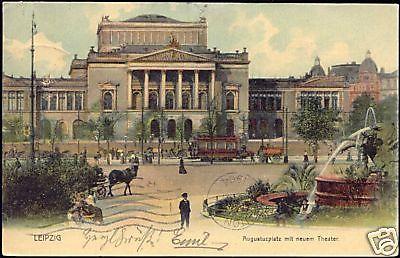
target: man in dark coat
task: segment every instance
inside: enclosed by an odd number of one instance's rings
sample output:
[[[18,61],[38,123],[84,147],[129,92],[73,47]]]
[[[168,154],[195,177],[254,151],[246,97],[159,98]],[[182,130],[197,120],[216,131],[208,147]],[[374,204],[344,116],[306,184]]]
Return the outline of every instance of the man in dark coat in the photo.
[[[186,226],[188,229],[189,225],[189,220],[190,212],[191,212],[189,200],[187,198],[188,194],[186,193],[184,193],[182,194],[183,200],[180,201],[179,206],[181,217],[181,227],[183,228],[184,223],[186,222]]]
[[[179,174],[187,174],[187,172],[184,166],[184,162],[182,156],[180,159],[179,172]]]

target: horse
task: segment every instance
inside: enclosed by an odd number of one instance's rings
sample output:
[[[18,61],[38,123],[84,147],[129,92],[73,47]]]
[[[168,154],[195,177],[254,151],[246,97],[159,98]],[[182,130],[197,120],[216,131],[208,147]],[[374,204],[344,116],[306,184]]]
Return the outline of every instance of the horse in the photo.
[[[137,175],[137,171],[128,168],[124,170],[112,170],[109,174],[109,191],[108,195],[113,196],[111,189],[115,184],[120,183],[125,183],[126,185],[124,192],[125,197],[127,195],[126,192],[128,188],[129,190],[129,194],[132,195],[130,187],[130,183]]]

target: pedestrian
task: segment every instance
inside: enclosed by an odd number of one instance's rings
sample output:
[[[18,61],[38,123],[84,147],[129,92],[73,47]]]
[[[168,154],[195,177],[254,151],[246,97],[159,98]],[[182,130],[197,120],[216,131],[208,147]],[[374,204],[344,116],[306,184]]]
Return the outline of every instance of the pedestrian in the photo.
[[[180,157],[179,172],[179,174],[187,174],[187,172],[184,166],[184,164],[183,157]]]
[[[277,226],[280,226],[281,224],[284,226],[286,226],[286,220],[290,213],[289,208],[285,202],[284,201],[280,201],[279,203],[278,201],[278,206],[276,210],[275,217],[277,224]]]
[[[309,161],[308,154],[306,150],[305,149],[303,161],[304,163],[308,163]]]
[[[112,148],[111,151],[111,157],[113,161],[115,158],[116,152],[114,148]]]
[[[308,213],[308,207],[309,207],[308,203],[306,199],[304,199],[300,208],[300,211],[296,218],[297,223],[302,227],[304,226],[304,222],[307,218],[308,216],[307,211]]]
[[[187,229],[189,226],[189,219],[191,210],[190,207],[190,203],[188,199],[187,200],[188,195],[186,192],[182,194],[183,200],[181,200],[179,204],[179,208],[181,216],[181,228],[183,228],[185,221]]]

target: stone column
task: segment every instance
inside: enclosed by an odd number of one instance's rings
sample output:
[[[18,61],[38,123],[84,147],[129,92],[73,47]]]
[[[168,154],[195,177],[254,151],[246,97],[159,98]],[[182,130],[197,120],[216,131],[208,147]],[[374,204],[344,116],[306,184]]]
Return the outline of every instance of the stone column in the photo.
[[[214,99],[215,77],[215,72],[213,69],[211,72],[211,78],[209,86],[209,103]]]
[[[193,109],[198,109],[198,103],[199,81],[199,72],[200,71],[196,70],[194,72],[194,82],[193,99]]]
[[[165,70],[161,70],[161,77],[160,90],[159,94],[160,98],[160,108],[165,108],[165,93],[166,77],[166,72]]]
[[[59,92],[56,92],[56,110],[59,110]],[[17,97],[16,95],[16,99],[17,101]]]
[[[144,72],[144,108],[147,109],[148,107],[149,101],[148,96],[149,98],[149,86],[148,88],[149,80],[149,72],[150,71],[146,70]]]
[[[132,109],[132,82],[131,84],[132,80],[132,71],[130,70],[128,70],[128,75],[127,73],[128,78],[127,83],[127,89],[128,105],[127,109]]]
[[[182,109],[182,70],[178,70],[178,82],[176,90],[176,109]]]
[[[72,97],[73,95],[72,108],[74,111],[76,107],[75,106],[75,96],[76,92],[73,92]],[[102,96],[101,96],[102,98],[104,97]]]

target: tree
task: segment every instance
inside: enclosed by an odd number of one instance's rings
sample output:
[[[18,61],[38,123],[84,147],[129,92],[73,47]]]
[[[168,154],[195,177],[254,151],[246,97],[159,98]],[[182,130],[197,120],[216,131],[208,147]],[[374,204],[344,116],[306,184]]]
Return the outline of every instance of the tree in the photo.
[[[100,147],[100,141],[101,139],[106,140],[107,144],[107,155],[109,152],[109,141],[113,139],[115,135],[115,126],[118,121],[124,117],[124,114],[117,112],[113,112],[111,113],[102,113],[95,119],[89,119],[87,123],[87,125],[88,129],[92,132],[92,136],[97,140],[98,144],[98,150]]]
[[[214,141],[214,137],[222,130],[221,127],[223,118],[221,112],[220,113],[217,109],[216,101],[215,97],[208,103],[207,110],[207,116],[202,119],[201,122],[200,129],[200,133],[205,133],[209,138],[210,136],[211,144],[211,151],[212,155],[210,163],[213,164]]]
[[[376,107],[376,112],[377,120],[380,122],[386,122],[393,123],[397,124],[398,118],[398,103],[397,96],[391,96],[387,97],[379,102]]]
[[[304,106],[293,116],[292,120],[293,126],[300,137],[312,148],[314,157],[314,161],[317,162],[317,153],[320,141],[330,139],[337,133],[336,122],[339,122],[338,115],[338,111],[331,109],[327,108],[323,108],[321,104],[321,98],[312,96],[307,98]]]
[[[352,105],[352,109],[347,122],[345,126],[345,134],[348,135],[362,128],[364,128],[365,116],[367,111],[369,107],[373,107],[375,111],[377,106],[373,98],[369,95],[365,93],[364,93],[358,97],[353,101]]]
[[[4,116],[2,120],[2,128],[4,140],[7,142],[18,142],[26,140],[27,138],[25,134],[24,129],[26,125],[23,120],[22,116]]]

